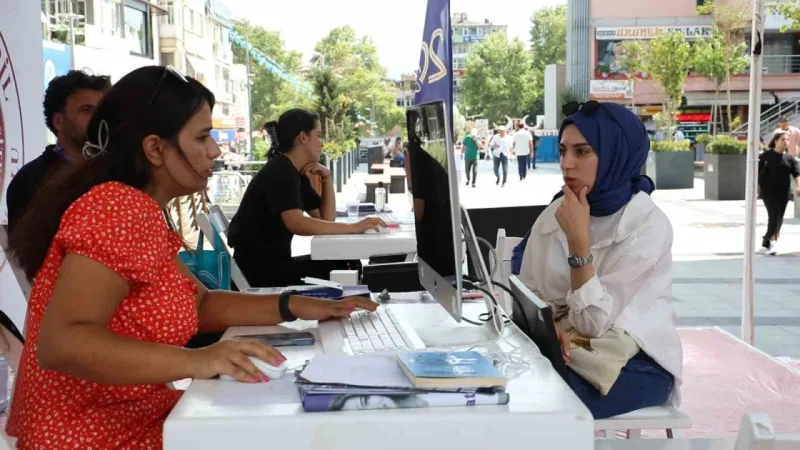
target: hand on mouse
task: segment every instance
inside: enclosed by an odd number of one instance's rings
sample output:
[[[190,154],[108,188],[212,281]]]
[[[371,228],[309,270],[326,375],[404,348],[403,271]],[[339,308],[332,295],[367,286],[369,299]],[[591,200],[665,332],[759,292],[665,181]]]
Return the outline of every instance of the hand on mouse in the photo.
[[[378,218],[374,217],[368,217],[356,223],[351,224],[352,232],[354,234],[359,234],[371,229],[378,232],[380,227],[386,228],[387,227],[386,223],[382,220]]]
[[[290,312],[298,318],[308,320],[322,320],[334,318],[346,317],[357,308],[373,311],[377,310],[378,304],[361,297],[351,297],[341,300],[330,300],[299,296],[291,296],[289,303]]]
[[[260,341],[251,339],[236,339],[234,340],[224,340],[210,346],[195,350],[190,350],[190,372],[193,379],[209,379],[219,375],[228,375],[239,381],[253,383],[269,381],[248,357],[252,356],[274,366],[278,366],[287,359],[276,349]]]

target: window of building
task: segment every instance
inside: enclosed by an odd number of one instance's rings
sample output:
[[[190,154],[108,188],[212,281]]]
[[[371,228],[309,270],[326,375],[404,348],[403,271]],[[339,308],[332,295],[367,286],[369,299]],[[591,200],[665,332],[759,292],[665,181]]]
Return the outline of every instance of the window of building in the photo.
[[[151,36],[149,18],[148,6],[142,3],[126,0],[124,7],[124,38],[129,50],[133,54],[148,57],[152,56]]]
[[[171,0],[166,1],[162,1],[161,4],[163,6],[167,9],[168,13],[160,15],[160,23],[167,25],[174,25],[176,22],[176,9],[174,3],[175,2]]]
[[[171,66],[176,67],[175,62],[175,54],[171,52],[163,52],[165,53],[161,53],[160,59],[161,65],[167,66]]]
[[[469,27],[469,33],[467,33],[471,36],[473,36],[477,35],[477,27]]]
[[[479,36],[483,36],[484,34],[484,27],[478,27],[477,30],[477,35]]]

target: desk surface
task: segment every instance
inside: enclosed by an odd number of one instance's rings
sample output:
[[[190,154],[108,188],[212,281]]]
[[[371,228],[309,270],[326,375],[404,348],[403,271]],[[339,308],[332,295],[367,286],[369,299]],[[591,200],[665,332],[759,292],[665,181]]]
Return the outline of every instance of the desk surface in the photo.
[[[595,450],[733,450],[735,446],[735,437],[729,438],[689,439],[646,439],[624,440],[597,440],[595,444]]]
[[[164,450],[197,450],[227,448],[286,448],[331,450],[360,448],[380,448],[384,450],[432,449],[440,450],[444,447],[456,449],[519,448],[535,443],[537,449],[555,449],[588,450],[594,447],[593,421],[589,412],[533,344],[514,326],[505,331],[505,338],[486,346],[503,352],[515,351],[515,355],[528,363],[530,368],[520,376],[509,380],[507,390],[511,397],[509,405],[497,406],[433,408],[325,413],[305,413],[299,404],[244,406],[220,406],[214,404],[215,391],[222,381],[206,380],[193,382],[166,421],[164,429]],[[424,331],[458,333],[459,329],[473,327],[464,323],[457,325],[438,304],[383,305],[401,315],[425,337]],[[290,367],[299,365],[322,349],[318,341],[314,347],[287,348],[284,352]],[[282,327],[235,327],[226,331],[226,337],[277,330]],[[468,317],[474,317],[485,309],[483,304],[466,304],[463,309]],[[300,321],[290,324],[292,328],[316,332],[316,323]]]
[[[310,245],[310,253],[312,260],[355,260],[368,259],[374,256],[397,254],[407,254],[416,252],[416,235],[412,212],[397,212],[393,214],[401,222],[398,229],[392,229],[387,233],[343,235],[320,235],[312,237]],[[342,217],[335,220],[338,222],[349,222],[356,220]],[[358,220],[364,219],[361,216]]]

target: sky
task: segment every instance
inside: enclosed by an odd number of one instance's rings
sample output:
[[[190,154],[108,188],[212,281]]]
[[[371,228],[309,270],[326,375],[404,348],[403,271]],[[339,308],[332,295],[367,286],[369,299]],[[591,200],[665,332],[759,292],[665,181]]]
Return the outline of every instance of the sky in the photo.
[[[399,78],[400,74],[413,72],[418,64],[427,0],[296,0],[223,0],[233,11],[235,16],[248,18],[252,22],[281,32],[287,48],[302,52],[306,61],[311,57],[315,44],[333,28],[350,24],[359,35],[369,35],[377,47],[381,64],[386,67],[391,78]],[[518,37],[526,43],[529,39],[530,19],[534,11],[542,7],[566,2],[566,0],[451,0],[451,12],[467,12],[469,20],[482,22],[485,18],[498,25],[507,25],[509,37]],[[389,7],[378,13],[378,3]]]

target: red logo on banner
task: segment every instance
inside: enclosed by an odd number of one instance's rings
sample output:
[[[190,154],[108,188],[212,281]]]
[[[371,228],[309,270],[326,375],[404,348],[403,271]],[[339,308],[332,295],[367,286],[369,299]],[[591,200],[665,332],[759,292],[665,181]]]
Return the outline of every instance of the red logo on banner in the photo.
[[[5,200],[3,195],[5,186],[18,171],[24,163],[24,134],[21,103],[11,56],[1,30],[0,32],[0,210],[4,210]],[[5,255],[0,251],[0,271],[6,263]],[[0,223],[7,222],[7,213],[0,217]]]

